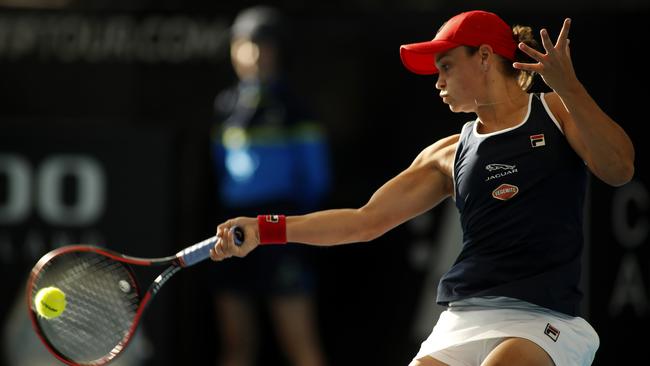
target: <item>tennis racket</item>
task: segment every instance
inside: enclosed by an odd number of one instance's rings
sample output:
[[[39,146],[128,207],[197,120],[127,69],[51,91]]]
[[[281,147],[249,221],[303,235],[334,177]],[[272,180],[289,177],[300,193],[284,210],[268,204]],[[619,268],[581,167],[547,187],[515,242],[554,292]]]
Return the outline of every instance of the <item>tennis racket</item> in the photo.
[[[137,258],[99,247],[87,245],[68,245],[51,251],[43,256],[32,269],[27,284],[27,301],[28,311],[35,331],[48,350],[58,359],[68,365],[79,366],[94,366],[105,365],[112,361],[126,348],[133,336],[145,310],[163,285],[178,271],[207,259],[218,237],[214,236],[184,249],[175,255],[162,258]],[[59,287],[66,295],[66,309],[59,317],[48,319],[39,316],[35,309],[34,298],[39,290],[50,286]],[[142,293],[131,266],[166,266],[165,270],[151,283],[146,292]],[[245,239],[242,228],[234,227],[235,245],[241,245]]]

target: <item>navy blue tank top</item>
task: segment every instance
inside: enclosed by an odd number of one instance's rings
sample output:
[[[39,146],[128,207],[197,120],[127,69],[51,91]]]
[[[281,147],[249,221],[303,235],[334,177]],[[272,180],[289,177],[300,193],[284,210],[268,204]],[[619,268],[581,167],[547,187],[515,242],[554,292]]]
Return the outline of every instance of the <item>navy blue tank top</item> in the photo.
[[[586,189],[587,171],[585,164],[568,143],[558,124],[539,95],[530,93],[528,114],[522,123],[512,128],[488,134],[478,134],[477,129],[478,119],[467,123],[463,126],[455,158],[454,171],[455,202],[459,211],[463,235],[462,250],[452,267],[440,280],[437,301],[441,305],[471,297],[482,296],[504,296],[522,300],[571,315],[577,315],[581,294],[579,286],[583,240],[583,207]]]

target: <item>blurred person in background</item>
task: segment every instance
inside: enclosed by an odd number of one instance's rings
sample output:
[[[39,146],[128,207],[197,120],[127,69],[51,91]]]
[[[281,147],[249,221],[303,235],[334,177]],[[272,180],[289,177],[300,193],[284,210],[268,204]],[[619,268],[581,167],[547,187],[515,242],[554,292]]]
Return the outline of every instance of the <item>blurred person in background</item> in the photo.
[[[219,210],[226,215],[249,215],[260,211],[305,212],[320,207],[328,193],[331,175],[328,148],[324,131],[291,88],[287,79],[287,44],[290,34],[288,19],[277,9],[265,6],[257,6],[243,10],[237,15],[231,29],[231,62],[238,79],[231,87],[219,93],[214,103],[216,119],[211,136],[211,152],[217,188]],[[261,317],[268,315],[277,343],[290,364],[297,366],[324,366],[325,362],[319,338],[318,319],[313,297],[315,289],[315,274],[304,246],[289,246],[259,251],[244,261],[233,261],[214,268],[214,301],[221,346],[218,363],[222,366],[248,366],[260,363],[257,358],[262,342],[268,343],[261,327]]]

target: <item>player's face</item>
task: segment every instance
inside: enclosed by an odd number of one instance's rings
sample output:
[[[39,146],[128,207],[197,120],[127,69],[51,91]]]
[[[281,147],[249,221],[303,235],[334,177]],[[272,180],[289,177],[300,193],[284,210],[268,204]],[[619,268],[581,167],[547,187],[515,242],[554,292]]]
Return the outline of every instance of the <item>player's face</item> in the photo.
[[[436,55],[436,65],[439,71],[438,78],[435,85],[444,103],[449,105],[449,108],[454,112],[474,112],[476,105],[476,98],[480,91],[482,76],[480,69],[480,60],[477,61],[476,55],[469,55],[467,51],[464,47],[457,47],[446,52]]]

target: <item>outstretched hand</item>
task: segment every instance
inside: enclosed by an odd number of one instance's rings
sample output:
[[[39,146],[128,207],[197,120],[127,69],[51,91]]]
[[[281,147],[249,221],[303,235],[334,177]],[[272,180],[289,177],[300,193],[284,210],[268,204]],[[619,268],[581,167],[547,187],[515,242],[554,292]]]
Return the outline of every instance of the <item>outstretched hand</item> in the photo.
[[[538,63],[525,63],[517,62],[513,63],[513,67],[517,69],[533,71],[539,74],[548,86],[560,95],[569,88],[572,83],[577,81],[571,58],[569,45],[570,41],[568,37],[571,21],[569,18],[565,19],[561,31],[554,46],[546,29],[540,31],[541,38],[545,53],[540,52],[523,43],[519,43],[518,47]]]
[[[217,240],[210,252],[210,258],[214,261],[221,261],[233,256],[240,257],[244,257],[257,246],[259,242],[257,230],[257,220],[253,218],[238,217],[238,218],[229,220],[219,225],[216,232]],[[241,245],[235,245],[234,228],[238,227],[243,230],[245,239]]]

